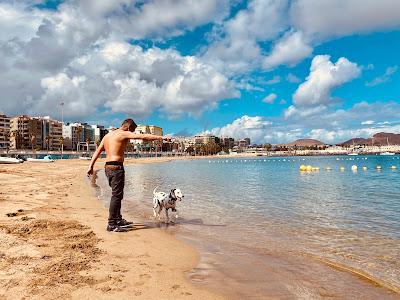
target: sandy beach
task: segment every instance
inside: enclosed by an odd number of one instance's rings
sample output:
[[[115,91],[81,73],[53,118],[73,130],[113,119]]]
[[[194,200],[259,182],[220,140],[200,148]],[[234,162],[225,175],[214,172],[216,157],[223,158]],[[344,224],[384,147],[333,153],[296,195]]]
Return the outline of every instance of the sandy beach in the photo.
[[[76,160],[60,160],[50,164],[32,163],[26,162],[19,165],[0,165],[0,299],[50,299],[61,298],[84,299],[108,299],[112,298],[127,299],[223,299],[223,297],[193,285],[187,280],[186,273],[197,265],[199,256],[194,249],[157,228],[150,228],[142,224],[135,223],[135,230],[125,233],[109,233],[105,230],[108,211],[96,197],[85,174],[89,162]],[[128,161],[128,163],[153,163],[170,159],[140,159]],[[96,165],[96,169],[102,169],[104,163],[100,161]]]

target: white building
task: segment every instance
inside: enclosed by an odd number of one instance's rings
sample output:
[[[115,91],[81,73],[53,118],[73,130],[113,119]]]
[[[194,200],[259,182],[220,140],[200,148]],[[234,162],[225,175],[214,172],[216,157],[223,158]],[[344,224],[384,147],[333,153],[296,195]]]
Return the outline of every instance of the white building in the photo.
[[[62,122],[55,120],[51,119],[49,116],[48,116],[36,118],[42,122],[42,143],[43,141],[42,149],[57,150],[61,149],[61,144],[63,136],[63,126]]]
[[[104,126],[100,125],[91,125],[94,131],[94,137],[95,143],[101,142],[101,141],[103,138],[108,132],[108,131]]]

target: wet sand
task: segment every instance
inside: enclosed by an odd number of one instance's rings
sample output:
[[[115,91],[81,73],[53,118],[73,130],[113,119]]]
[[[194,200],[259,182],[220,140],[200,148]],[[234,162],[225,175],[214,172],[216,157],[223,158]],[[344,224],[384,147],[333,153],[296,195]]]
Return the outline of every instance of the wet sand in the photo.
[[[127,233],[108,233],[105,229],[108,212],[96,198],[85,174],[89,162],[76,160],[60,160],[50,164],[32,163],[28,162],[18,165],[0,165],[0,299],[20,299],[24,298],[39,299],[69,298],[76,299],[108,299],[112,298],[127,299],[223,299],[222,296],[191,284],[187,279],[187,272],[195,268],[199,260],[198,254],[194,249],[170,235],[156,228],[150,228],[143,224],[135,224],[134,230]],[[127,163],[153,163],[170,160],[169,158],[128,160]],[[104,163],[100,162],[95,167],[101,169]]]

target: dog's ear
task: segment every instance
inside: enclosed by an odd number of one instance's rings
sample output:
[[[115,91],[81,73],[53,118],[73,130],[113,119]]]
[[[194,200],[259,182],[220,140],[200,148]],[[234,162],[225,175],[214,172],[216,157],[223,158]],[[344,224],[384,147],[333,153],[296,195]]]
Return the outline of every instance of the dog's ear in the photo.
[[[174,194],[176,189],[172,189],[171,192],[172,193]]]

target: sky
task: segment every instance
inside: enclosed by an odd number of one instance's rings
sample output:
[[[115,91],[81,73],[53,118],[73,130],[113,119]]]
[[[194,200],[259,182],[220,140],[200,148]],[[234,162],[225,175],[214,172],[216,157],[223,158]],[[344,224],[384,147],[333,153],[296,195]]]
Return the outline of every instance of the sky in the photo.
[[[249,137],[255,143],[287,143],[299,138],[314,138],[329,144],[339,143],[354,137],[368,137],[377,132],[400,132],[400,0],[258,0],[251,1],[231,0],[65,0],[0,0],[0,111],[10,116],[25,114],[61,119],[61,101],[63,105],[64,121],[117,126],[128,116],[140,123],[162,126],[165,134],[185,136],[204,132],[238,139]]]

